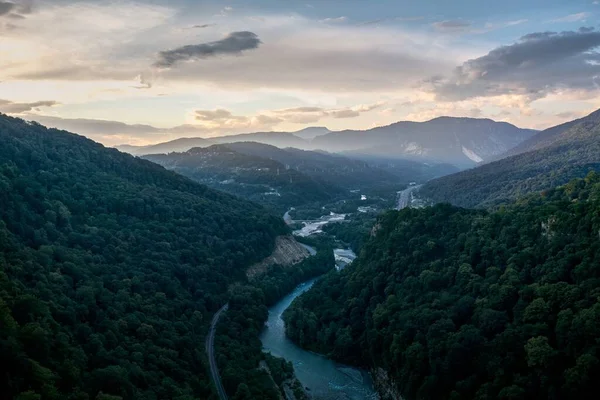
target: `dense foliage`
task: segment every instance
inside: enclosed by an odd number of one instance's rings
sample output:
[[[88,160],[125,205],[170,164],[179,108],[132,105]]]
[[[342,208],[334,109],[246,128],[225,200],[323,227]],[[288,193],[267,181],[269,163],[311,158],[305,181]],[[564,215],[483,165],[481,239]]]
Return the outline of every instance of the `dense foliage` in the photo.
[[[293,367],[285,361],[263,353],[259,336],[268,317],[267,307],[273,305],[302,282],[323,274],[332,269],[335,264],[332,248],[323,245],[316,254],[291,267],[274,267],[265,275],[247,285],[237,285],[231,289],[231,298],[228,311],[222,316],[218,326],[217,346],[218,362],[225,390],[236,400],[248,399],[278,400],[285,380],[290,382],[292,388],[298,384],[293,375]],[[303,392],[297,390],[299,400]],[[268,366],[268,372],[264,366]],[[258,367],[262,364],[263,368]]]
[[[393,195],[412,181],[425,181],[457,170],[446,165],[426,164],[413,161],[380,159],[373,157],[366,160],[360,160],[318,151],[307,151],[291,148],[282,149],[264,144],[252,142],[238,142],[211,146],[206,148],[195,148],[183,153],[155,154],[143,157],[180,173],[208,186],[255,201],[279,212],[285,212],[290,207],[303,207],[318,212],[323,204],[354,198],[360,199],[360,195],[354,192],[366,192],[378,196]],[[356,212],[355,206],[350,212]]]
[[[214,145],[207,148],[196,148],[184,153],[177,153],[150,155],[144,157],[190,178],[214,188],[252,200],[281,212],[285,211],[288,207],[311,202],[328,200],[341,193],[341,188],[322,181],[290,168],[278,161],[253,155],[245,154],[227,147],[231,145]]]
[[[356,252],[358,253],[368,238],[378,214],[372,212],[367,213],[356,213],[351,216],[347,222],[341,223],[334,223],[323,226],[322,231],[335,237],[345,243]]]
[[[282,164],[287,168],[295,170],[322,182],[346,189],[381,187],[386,187],[399,181],[415,180],[417,175],[426,174],[432,167],[421,163],[408,161],[396,161],[396,169],[390,168],[388,172],[375,163],[343,156],[322,151],[309,151],[292,148],[281,149],[273,146],[251,142],[227,143],[227,147],[241,153],[276,161]]]
[[[547,190],[566,183],[575,178],[583,178],[591,171],[600,171],[600,113],[594,113],[575,124],[567,124],[568,129],[564,130],[550,129],[539,134],[543,137],[530,144],[534,150],[429,182],[420,189],[420,195],[436,202],[449,202],[455,205],[466,207],[487,207],[510,201],[529,193]],[[546,138],[548,132],[553,134]]]
[[[156,165],[104,147],[82,137],[0,115],[0,296],[0,399],[175,399],[210,398],[211,391],[204,355],[204,339],[210,315],[226,301],[228,287],[236,279],[245,279],[245,268],[271,253],[275,236],[286,230],[280,219],[269,216],[257,205],[214,191]]]
[[[340,273],[330,273],[294,302],[285,317],[290,337],[304,347],[331,355],[340,361],[384,368],[406,399],[544,399],[595,398],[595,379],[600,373],[600,220],[600,175],[592,174],[584,180],[576,180],[561,188],[527,198],[510,207],[491,212],[464,209],[443,205],[418,210],[410,209],[387,213],[379,219],[372,237],[355,262]]]
[[[252,283],[263,291],[265,298],[265,304],[270,307],[287,294],[291,292],[297,285],[310,279],[323,274],[332,269],[335,264],[333,252],[333,248],[329,246],[324,246],[318,250],[317,254],[306,259],[300,263],[290,267],[277,266],[273,266],[267,275],[259,277]]]

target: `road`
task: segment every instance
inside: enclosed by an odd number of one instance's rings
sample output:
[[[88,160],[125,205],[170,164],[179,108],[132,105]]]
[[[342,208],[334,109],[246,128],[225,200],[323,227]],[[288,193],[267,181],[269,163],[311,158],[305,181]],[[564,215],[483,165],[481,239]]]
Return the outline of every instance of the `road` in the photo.
[[[219,396],[220,400],[228,400],[228,397],[225,391],[221,381],[220,376],[217,365],[214,352],[214,338],[217,324],[220,317],[222,313],[228,309],[228,304],[227,304],[217,311],[213,317],[210,328],[209,333],[206,340],[206,350],[209,360],[211,375]]]
[[[398,193],[398,203],[396,209],[397,210],[401,210],[410,206],[411,200],[411,195],[414,190],[416,190],[422,186],[423,185],[414,185],[416,186],[411,186],[404,190]]]

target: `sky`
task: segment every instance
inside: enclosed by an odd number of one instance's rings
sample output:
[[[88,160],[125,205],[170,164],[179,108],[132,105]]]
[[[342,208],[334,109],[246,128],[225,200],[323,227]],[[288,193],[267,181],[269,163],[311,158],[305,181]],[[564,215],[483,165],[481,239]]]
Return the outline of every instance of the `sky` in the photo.
[[[0,112],[82,134],[110,146],[122,144],[146,145],[182,137],[208,137],[255,131],[294,131],[310,126],[325,126],[332,130],[367,129],[404,120],[424,121],[440,116],[490,118],[528,128],[542,129],[588,114],[600,107],[600,0],[505,0],[501,1],[461,0],[304,0],[193,0],[87,1],[63,0],[0,0]]]

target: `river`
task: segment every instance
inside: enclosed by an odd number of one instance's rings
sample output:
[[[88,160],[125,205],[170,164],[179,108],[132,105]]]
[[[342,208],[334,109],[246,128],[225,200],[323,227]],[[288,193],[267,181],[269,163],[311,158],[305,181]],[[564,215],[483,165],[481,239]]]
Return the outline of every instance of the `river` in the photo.
[[[309,289],[313,285],[315,278],[298,286],[295,290],[269,309],[269,316],[265,328],[260,337],[264,350],[293,363],[296,375],[300,382],[309,389],[308,393],[316,400],[356,400],[377,399],[378,397],[373,387],[371,378],[366,371],[339,364],[323,356],[303,350],[286,337],[284,321],[281,317],[283,313],[290,305],[294,299]]]
[[[316,220],[306,221],[302,221],[304,226],[300,229],[293,231],[293,235],[303,237],[307,237],[316,234],[322,233],[322,227],[327,224],[333,222],[337,222],[344,221],[346,217],[346,214],[337,214],[332,212],[328,215],[325,215]],[[298,221],[291,220],[291,216],[290,216],[288,211],[284,216],[284,221],[289,224],[289,223],[298,222]]]

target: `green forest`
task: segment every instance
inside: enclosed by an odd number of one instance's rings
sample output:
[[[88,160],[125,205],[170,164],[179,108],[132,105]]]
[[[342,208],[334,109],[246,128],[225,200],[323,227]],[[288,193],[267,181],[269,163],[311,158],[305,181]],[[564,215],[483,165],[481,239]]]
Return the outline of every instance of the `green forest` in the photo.
[[[488,208],[511,202],[527,194],[548,190],[567,183],[576,178],[583,178],[592,170],[600,173],[600,114],[596,111],[579,122],[566,124],[566,131],[558,130],[561,126],[549,130],[540,134],[540,141],[544,141],[545,134],[553,134],[543,142],[547,146],[507,158],[472,169],[433,180],[424,185],[419,191],[419,195],[434,202],[446,202],[463,207]]]
[[[253,155],[248,155],[229,148],[230,145],[214,145],[206,148],[196,148],[184,153],[161,154],[144,156],[144,158],[162,165],[194,180],[211,187],[262,204],[282,215],[289,207],[312,202],[319,202],[328,200],[343,193],[341,188],[307,175],[294,169],[290,169],[278,161]]]
[[[276,235],[288,232],[281,219],[267,214],[260,206],[210,189],[152,163],[104,147],[86,138],[0,115],[0,307],[0,399],[48,399],[94,400],[135,399],[207,399],[213,396],[204,351],[204,341],[208,324],[213,313],[228,300],[228,289],[234,281],[245,279],[245,268],[271,253]]]
[[[284,315],[288,335],[302,347],[325,354],[339,361],[367,367],[381,367],[388,371],[397,390],[407,399],[536,399],[597,398],[594,378],[600,374],[600,269],[600,176],[592,172],[584,179],[575,180],[561,187],[530,196],[495,211],[469,210],[444,204],[426,208],[387,212],[380,217],[356,261],[339,273],[329,273],[295,301]]]
[[[248,284],[232,286],[228,311],[223,315],[219,323],[216,350],[218,354],[217,360],[225,390],[236,400],[249,400],[253,399],[270,400],[280,400],[283,382],[290,379],[296,387],[300,384],[294,378],[292,365],[284,360],[276,358],[262,352],[262,346],[259,337],[269,314],[267,307],[271,306],[301,283],[332,270],[335,264],[332,248],[327,245],[320,245],[317,254],[292,267],[274,266],[267,274]],[[266,362],[270,373],[257,367],[261,361]],[[305,398],[303,391],[295,389],[298,400]]]

